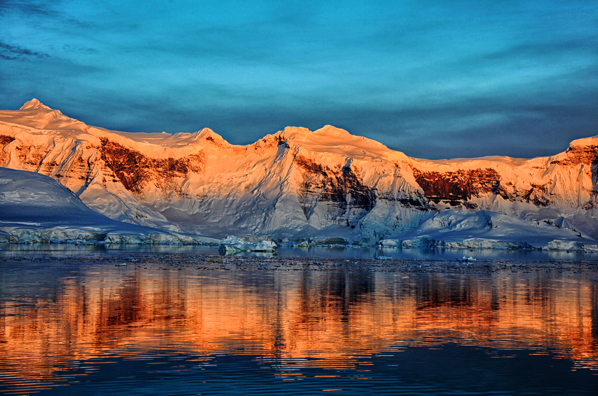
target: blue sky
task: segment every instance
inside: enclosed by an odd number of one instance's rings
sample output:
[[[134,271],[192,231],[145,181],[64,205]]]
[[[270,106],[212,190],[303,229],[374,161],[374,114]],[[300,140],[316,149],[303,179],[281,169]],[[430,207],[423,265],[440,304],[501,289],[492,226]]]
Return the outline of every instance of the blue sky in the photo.
[[[488,155],[527,157],[559,153],[575,138],[598,135],[598,2],[594,0],[494,1],[280,1],[100,1],[72,0],[40,1],[0,0],[0,109],[15,109],[33,97],[89,124],[124,131],[192,132],[208,126],[234,144],[246,144],[291,125],[316,129],[328,124],[377,140],[408,155],[425,158],[470,157]]]

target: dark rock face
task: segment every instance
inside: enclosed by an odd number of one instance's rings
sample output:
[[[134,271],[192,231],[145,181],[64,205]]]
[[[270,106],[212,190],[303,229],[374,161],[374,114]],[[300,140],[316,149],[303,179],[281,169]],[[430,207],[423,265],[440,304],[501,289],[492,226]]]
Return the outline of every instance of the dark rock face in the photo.
[[[369,186],[365,184],[358,168],[351,166],[351,160],[347,160],[343,167],[331,168],[315,162],[301,155],[297,155],[294,160],[294,164],[298,166],[303,177],[303,182],[299,189],[299,202],[308,220],[318,203],[327,205],[328,209],[327,220],[340,225],[354,227],[380,202],[389,202],[394,205],[407,207],[425,211],[429,209],[426,198],[419,193],[409,194],[398,194],[397,198],[391,191],[380,192],[375,186]],[[400,171],[394,175],[400,179]]]
[[[16,139],[10,136],[4,135],[0,135],[0,146],[4,146],[10,143]]]
[[[149,159],[136,151],[130,150],[118,144],[105,139],[101,139],[101,157],[104,161],[107,167],[113,171],[115,175],[127,190],[137,193],[141,192],[141,188],[149,176],[147,171]]]
[[[462,170],[451,172],[421,171],[414,168],[413,174],[417,182],[423,190],[426,198],[431,201],[437,203],[441,201],[448,201],[452,204],[456,205],[468,201],[473,197],[478,197],[485,194],[492,193],[507,196],[505,189],[500,184],[500,176],[496,170],[489,168],[484,169]]]
[[[26,145],[20,144],[15,147],[16,153],[22,166],[21,169],[40,173],[47,176],[51,176],[65,185],[69,184],[69,179],[74,179],[85,180],[90,176],[92,164],[89,159],[85,160],[79,154],[75,154],[75,159],[68,172],[62,170],[63,164],[49,157],[51,150],[42,145]],[[0,135],[0,146],[5,145],[13,141],[17,140],[17,144],[22,143],[21,141],[9,136]],[[6,153],[0,152],[0,165],[7,159]]]
[[[593,186],[589,202],[584,205],[584,209],[592,209],[598,207],[598,157],[592,161],[591,166],[592,182],[592,186]]]
[[[334,216],[340,219],[345,219],[353,224],[367,214],[376,204],[376,191],[363,183],[358,170],[351,167],[350,163],[345,164],[340,171],[319,164],[301,155],[297,155],[294,160],[295,164],[299,167],[303,176],[303,184],[300,189],[299,196],[300,204],[308,220],[314,208],[318,202],[327,202],[337,209]]]
[[[532,184],[530,189],[522,194],[521,196],[524,201],[532,203],[539,207],[545,207],[549,205],[550,201],[548,198],[549,194],[548,189],[546,185],[540,185]]]
[[[5,135],[0,135],[0,149],[15,140],[13,137]],[[0,166],[4,166],[4,165],[8,160],[9,158],[9,154],[3,150],[0,150]]]
[[[43,164],[43,168],[49,175],[54,169],[54,168],[58,167],[58,163],[55,161],[48,161],[45,163],[42,162],[48,153],[48,151],[43,149],[39,146],[17,146],[16,149],[18,153],[19,160],[24,164],[33,167],[37,167]]]
[[[462,205],[471,210],[477,209],[477,204],[468,201],[474,198],[489,194],[499,195],[508,201],[522,201],[531,203],[539,207],[547,207],[550,203],[548,185],[531,184],[531,188],[518,191],[514,189],[511,183],[502,184],[500,176],[496,170],[489,168],[484,169],[460,170],[452,172],[420,171],[414,168],[413,173],[416,180],[424,192],[427,199],[435,203],[444,202],[454,206]]]
[[[566,160],[560,161],[552,161],[551,164],[568,165],[578,165],[582,164],[586,166],[590,166],[592,178],[592,186],[593,184],[590,200],[582,207],[587,210],[598,207],[598,146],[573,146],[566,150],[567,156]]]
[[[46,157],[50,151],[41,146],[29,145],[17,145],[23,142],[17,141],[15,148],[16,154],[20,162],[23,166],[23,170],[32,171],[38,171],[43,174],[50,175],[59,165],[56,161],[48,160]],[[8,159],[8,154],[6,153],[0,152],[0,163],[2,163]],[[17,139],[12,139],[9,143]]]
[[[106,165],[114,174],[126,189],[134,193],[141,193],[143,186],[151,180],[155,181],[157,186],[161,187],[166,180],[174,178],[184,178],[190,172],[200,173],[203,171],[205,162],[203,152],[185,157],[175,159],[171,158],[163,159],[156,159],[145,156],[137,151],[129,149],[117,143],[112,142],[107,139],[101,139],[101,148],[100,146],[101,157],[104,161]]]
[[[566,151],[567,155],[566,159],[560,161],[556,160],[551,162],[551,164],[570,165],[576,165],[583,164],[589,166],[598,158],[598,146],[571,146]]]

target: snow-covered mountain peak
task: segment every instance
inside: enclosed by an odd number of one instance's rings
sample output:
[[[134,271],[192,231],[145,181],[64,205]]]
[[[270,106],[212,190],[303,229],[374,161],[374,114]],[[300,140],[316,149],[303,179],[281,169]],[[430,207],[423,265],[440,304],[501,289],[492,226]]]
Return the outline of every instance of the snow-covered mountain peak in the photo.
[[[308,129],[303,127],[288,126],[281,132],[279,132],[281,139],[286,140],[295,140],[317,142],[323,139],[330,138],[338,138],[355,137],[347,131],[330,125],[327,125],[314,131]]]
[[[325,126],[313,132],[316,134],[330,136],[342,137],[347,136],[353,136],[347,131],[343,129],[330,125],[325,125]]]
[[[35,98],[33,98],[25,103],[19,110],[44,109],[47,110],[52,110],[51,108],[45,105]]]
[[[231,145],[224,138],[209,128],[203,128],[195,138],[199,141],[205,141],[214,143],[218,145]]]
[[[403,153],[390,151],[385,145],[376,141],[361,136],[353,135],[346,130],[329,125],[327,125],[313,132],[308,129],[297,127],[288,127],[279,134],[280,139],[285,140],[292,147],[299,149],[306,149],[312,152],[331,153],[335,155],[357,159],[358,158],[364,159],[372,156],[381,157],[397,156],[401,157]]]
[[[89,132],[100,137],[105,137],[111,139],[117,139],[121,143],[136,149],[143,149],[143,147],[157,146],[163,149],[176,149],[187,148],[190,146],[199,145],[201,141],[205,140],[209,137],[215,141],[225,140],[208,128],[194,133],[180,132],[174,134],[165,132],[155,133],[133,132],[109,131],[93,127]],[[123,136],[127,140],[122,140]]]
[[[302,140],[312,134],[313,132],[307,128],[291,126],[287,126],[284,130],[277,133],[276,135],[280,136],[280,139],[285,140]]]
[[[76,130],[87,132],[88,126],[82,122],[64,115],[58,110],[53,109],[43,104],[35,98],[25,103],[19,110],[0,110],[0,122],[4,122],[15,125],[14,124],[26,126],[32,128],[48,130],[67,130],[71,131]]]
[[[593,146],[598,146],[598,136],[592,136],[594,137],[590,137],[573,140],[570,144],[570,148],[574,147]]]
[[[595,166],[598,156],[598,136],[588,138],[578,139],[571,142],[567,150],[554,156],[548,158],[548,161],[553,165],[577,166],[582,165],[594,167],[593,174],[595,180],[597,176]],[[541,159],[529,160],[532,161],[537,161]],[[596,186],[592,191],[596,191]]]

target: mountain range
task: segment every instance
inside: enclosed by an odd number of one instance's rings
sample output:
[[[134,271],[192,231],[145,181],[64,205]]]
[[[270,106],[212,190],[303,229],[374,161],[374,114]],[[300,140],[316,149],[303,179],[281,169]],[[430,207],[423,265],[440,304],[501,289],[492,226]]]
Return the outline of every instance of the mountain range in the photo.
[[[553,156],[529,159],[503,157],[439,160],[411,158],[376,141],[330,126],[314,131],[292,126],[245,146],[232,145],[208,128],[194,133],[135,133],[114,131],[87,125],[33,99],[17,110],[0,110],[0,167],[38,173],[56,180],[94,211],[116,221],[176,233],[222,238],[228,235],[265,237],[291,241],[306,240],[316,243],[351,243],[369,245],[476,247],[563,247],[595,245],[598,237],[598,136],[573,141],[566,150]],[[0,205],[0,226],[6,216]]]

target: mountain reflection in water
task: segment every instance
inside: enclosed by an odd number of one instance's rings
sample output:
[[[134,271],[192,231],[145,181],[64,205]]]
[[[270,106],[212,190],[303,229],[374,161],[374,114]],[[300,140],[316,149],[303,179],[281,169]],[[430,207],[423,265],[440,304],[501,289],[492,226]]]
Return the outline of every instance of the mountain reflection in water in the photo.
[[[550,356],[551,362],[571,362],[566,371],[586,371],[587,387],[598,384],[598,288],[596,272],[523,271],[507,273],[390,273],[363,271],[226,271],[175,267],[144,267],[144,262],[119,268],[109,264],[77,265],[40,261],[0,262],[0,379],[0,393],[66,392],[112,363],[120,367],[113,379],[123,379],[122,389],[108,389],[116,394],[134,381],[125,374],[139,361],[167,378],[169,372],[207,370],[247,356],[247,373],[238,376],[272,370],[274,379],[264,384],[275,389],[284,381],[311,379],[311,384],[341,377],[338,388],[347,390],[347,381],[365,380],[382,372],[375,367],[414,364],[421,358],[412,351],[431,353],[458,347],[497,357],[528,360],[538,356]],[[195,378],[187,384],[199,393],[202,382]],[[223,393],[242,393],[242,386]],[[454,370],[450,362],[440,370]],[[476,360],[470,361],[470,369],[475,369]],[[204,394],[217,393],[214,388]]]

